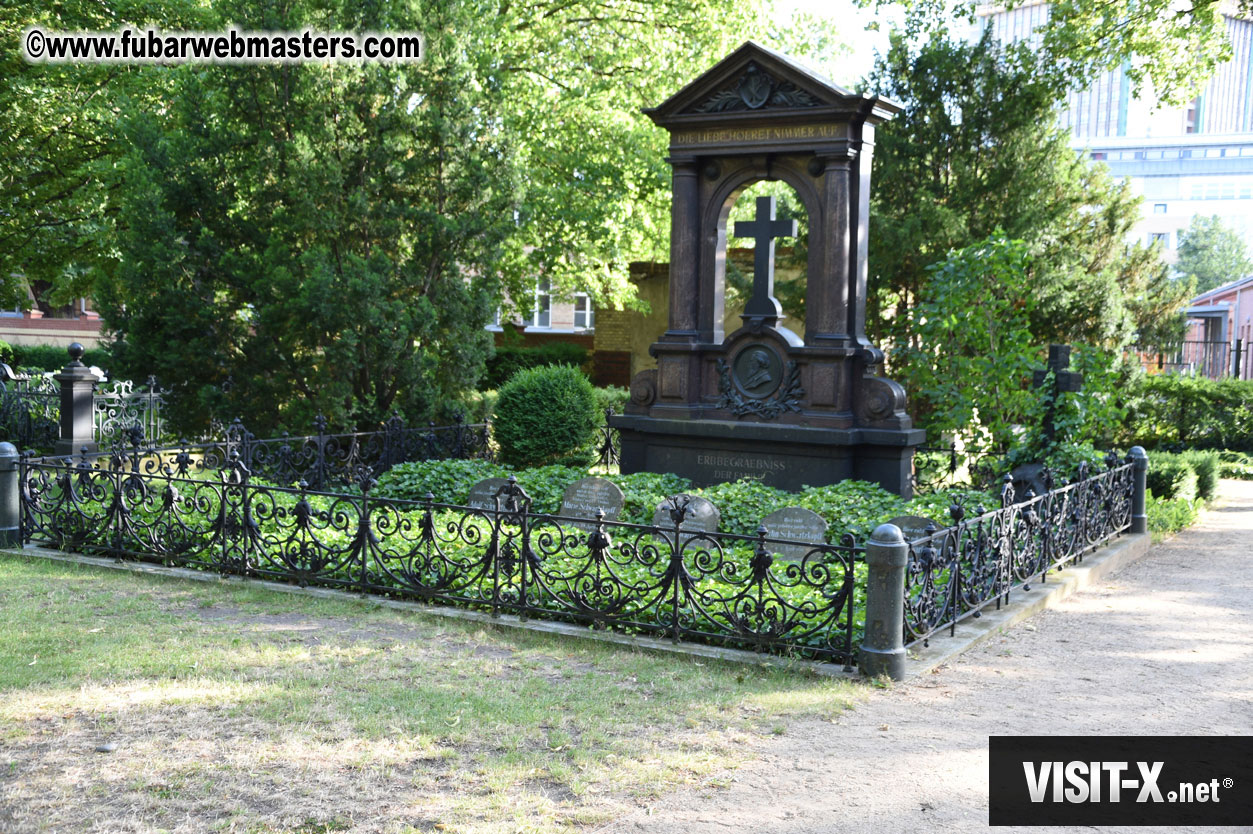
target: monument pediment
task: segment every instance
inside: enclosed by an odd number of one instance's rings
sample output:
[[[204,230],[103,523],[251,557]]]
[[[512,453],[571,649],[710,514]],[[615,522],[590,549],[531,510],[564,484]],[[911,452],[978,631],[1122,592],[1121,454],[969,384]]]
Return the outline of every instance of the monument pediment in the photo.
[[[749,40],[722,61],[687,85],[660,105],[644,112],[656,123],[664,127],[686,124],[753,121],[761,117],[773,121],[790,116],[802,121],[828,119],[844,114],[865,113],[868,121],[877,123],[891,117],[902,108],[883,98],[854,93],[835,84],[788,57]]]

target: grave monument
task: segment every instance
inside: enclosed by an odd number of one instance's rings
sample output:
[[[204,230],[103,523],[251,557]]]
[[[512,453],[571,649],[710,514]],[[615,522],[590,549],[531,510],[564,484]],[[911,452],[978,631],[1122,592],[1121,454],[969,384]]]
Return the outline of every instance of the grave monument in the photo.
[[[909,498],[913,452],[926,433],[911,426],[902,386],[876,374],[884,355],[865,336],[869,187],[874,128],[901,109],[888,100],[848,92],[781,55],[750,41],[656,108],[644,112],[669,132],[673,187],[668,329],[650,349],[659,366],[634,377],[627,413],[610,419],[622,437],[621,472],[675,472],[701,486],[748,476],[787,490],[864,478]],[[744,188],[760,180],[782,180],[794,188],[810,219],[804,340],[780,324],[783,312],[773,293],[774,239],[795,234],[795,223],[775,220],[773,197],[758,198],[754,221],[736,224],[732,235],[756,239],[753,289],[738,330],[728,335],[722,331],[729,211]]]

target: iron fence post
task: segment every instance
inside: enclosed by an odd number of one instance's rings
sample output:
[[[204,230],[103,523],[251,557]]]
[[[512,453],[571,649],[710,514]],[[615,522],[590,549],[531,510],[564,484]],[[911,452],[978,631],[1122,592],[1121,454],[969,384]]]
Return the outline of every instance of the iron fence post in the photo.
[[[1148,532],[1146,508],[1147,473],[1149,461],[1145,450],[1139,446],[1135,446],[1130,450],[1129,455],[1133,464],[1134,481],[1132,499],[1132,510],[1130,532],[1141,534]]]
[[[21,526],[19,486],[19,452],[13,444],[6,442],[0,442],[0,547],[21,547]]]
[[[60,384],[60,431],[55,450],[58,456],[71,456],[86,446],[88,452],[96,452],[99,447],[94,438],[94,394],[96,377],[81,360],[84,350],[82,345],[76,342],[70,345],[67,352],[71,360],[55,378]]]
[[[869,676],[886,675],[893,680],[904,679],[906,657],[903,638],[905,577],[909,546],[899,528],[891,523],[877,527],[865,547],[868,568],[865,607],[865,632],[861,648],[860,665],[862,673]]]
[[[1232,367],[1232,377],[1236,379],[1241,379],[1242,365],[1243,341],[1241,338],[1235,338],[1234,345]]]

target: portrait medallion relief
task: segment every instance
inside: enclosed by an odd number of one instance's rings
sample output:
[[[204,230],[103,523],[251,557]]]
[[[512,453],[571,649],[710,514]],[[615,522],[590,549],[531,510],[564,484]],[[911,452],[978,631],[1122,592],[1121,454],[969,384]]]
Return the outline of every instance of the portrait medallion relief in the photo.
[[[746,396],[756,399],[769,397],[777,390],[783,378],[783,362],[777,351],[770,346],[759,344],[752,344],[741,350],[733,360],[733,378],[737,388]]]

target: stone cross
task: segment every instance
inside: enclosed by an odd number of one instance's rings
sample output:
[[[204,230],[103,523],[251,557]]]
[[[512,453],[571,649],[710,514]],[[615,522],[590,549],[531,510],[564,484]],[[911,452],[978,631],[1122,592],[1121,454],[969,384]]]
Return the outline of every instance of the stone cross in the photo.
[[[1077,392],[1081,390],[1083,379],[1083,373],[1069,370],[1071,347],[1067,345],[1050,344],[1049,349],[1049,357],[1046,369],[1035,371],[1033,375],[1033,388],[1043,388],[1049,371],[1053,371],[1054,377],[1052,390],[1048,392],[1049,400],[1043,428],[1046,436],[1050,441],[1054,438],[1056,429],[1055,422],[1055,408],[1059,394]]]
[[[773,325],[782,315],[781,305],[773,295],[775,237],[796,237],[798,228],[796,220],[776,220],[776,203],[774,196],[764,196],[756,198],[756,220],[735,223],[734,237],[753,237],[755,242],[753,292],[742,315],[745,320],[760,319],[764,323]]]

